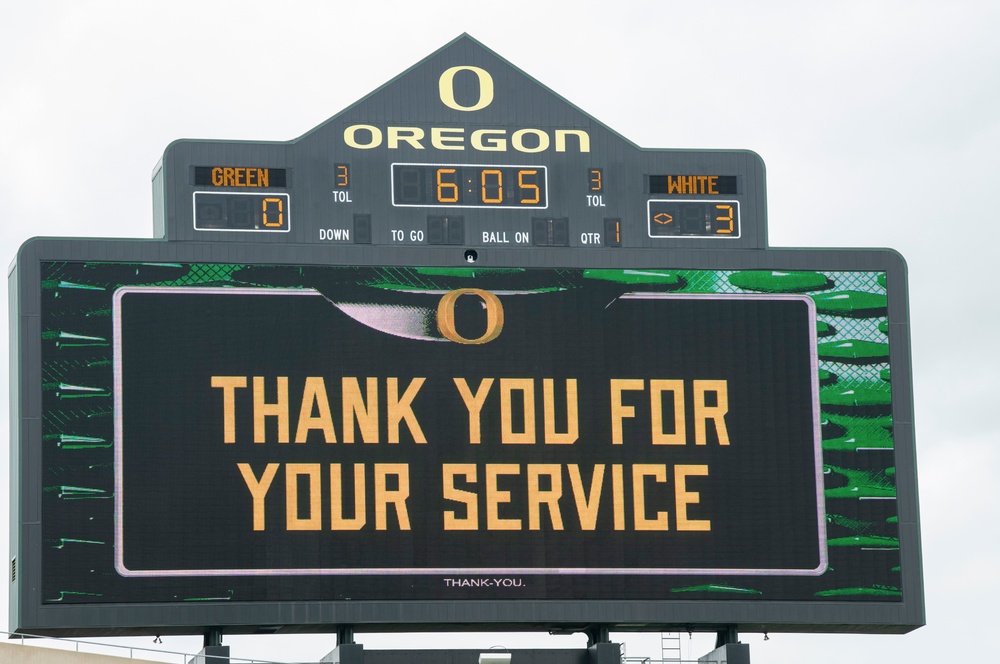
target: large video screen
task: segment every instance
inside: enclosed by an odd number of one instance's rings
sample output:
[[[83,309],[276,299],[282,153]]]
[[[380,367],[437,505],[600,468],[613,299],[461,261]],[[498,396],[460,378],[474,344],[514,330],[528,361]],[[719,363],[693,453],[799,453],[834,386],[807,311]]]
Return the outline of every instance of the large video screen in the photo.
[[[899,600],[899,568],[884,272],[830,272],[342,267],[184,263],[43,262],[43,601],[54,603],[465,599],[580,599]]]

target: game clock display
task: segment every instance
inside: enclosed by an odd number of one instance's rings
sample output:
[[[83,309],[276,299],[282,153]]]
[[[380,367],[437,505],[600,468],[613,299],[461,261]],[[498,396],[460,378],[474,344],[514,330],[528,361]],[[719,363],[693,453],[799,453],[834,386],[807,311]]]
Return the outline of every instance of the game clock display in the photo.
[[[393,205],[401,207],[453,207],[543,209],[548,208],[547,169],[543,166],[480,165],[395,163],[391,169]]]

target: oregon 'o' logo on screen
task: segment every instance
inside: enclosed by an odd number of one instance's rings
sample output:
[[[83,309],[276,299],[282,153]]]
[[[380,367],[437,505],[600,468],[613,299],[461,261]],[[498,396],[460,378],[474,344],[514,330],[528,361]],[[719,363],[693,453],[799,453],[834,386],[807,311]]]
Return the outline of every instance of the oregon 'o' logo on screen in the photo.
[[[440,333],[447,339],[457,343],[466,344],[484,344],[494,340],[499,336],[503,328],[504,318],[502,305],[498,297],[489,291],[473,288],[464,288],[451,291],[444,295],[439,302],[437,310],[437,323]],[[464,295],[475,295],[482,299],[485,306],[486,318],[486,329],[483,335],[477,338],[466,338],[458,332],[456,324],[455,308],[457,300]]]
[[[492,102],[494,94],[494,86],[492,76],[484,69],[477,67],[465,65],[451,67],[444,71],[439,79],[439,95],[442,102],[447,106],[455,110],[470,112],[480,110],[486,107]],[[461,71],[468,71],[473,73],[477,76],[479,84],[479,97],[475,104],[468,106],[462,106],[456,101],[454,91],[454,79],[456,74]]]

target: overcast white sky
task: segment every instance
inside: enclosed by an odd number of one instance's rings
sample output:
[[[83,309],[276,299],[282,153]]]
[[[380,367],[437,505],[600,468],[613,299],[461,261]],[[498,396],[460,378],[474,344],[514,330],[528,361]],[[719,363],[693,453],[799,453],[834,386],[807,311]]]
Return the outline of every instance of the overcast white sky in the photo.
[[[908,261],[927,626],[906,636],[810,635],[744,635],[754,662],[866,663],[892,661],[942,661],[969,656],[990,638],[1000,580],[997,572],[1000,446],[994,401],[997,380],[995,291],[1000,243],[1000,2],[652,2],[575,0],[571,2],[258,2],[98,2],[42,0],[4,3],[0,18],[0,252],[10,262],[23,241],[32,236],[152,237],[150,172],[169,142],[178,138],[291,140],[337,113],[465,31],[538,80],[640,146],[652,148],[748,148],[762,155],[768,170],[769,240],[773,247],[893,247]],[[316,661],[332,648],[332,639],[230,639],[234,656]],[[528,647],[539,640],[490,634],[470,646]],[[659,638],[628,637],[628,654],[659,656]],[[194,652],[200,639],[165,639],[165,647]],[[702,640],[683,654],[698,657],[713,645]],[[7,528],[0,523],[0,550],[6,548]],[[469,643],[446,638],[437,645]]]

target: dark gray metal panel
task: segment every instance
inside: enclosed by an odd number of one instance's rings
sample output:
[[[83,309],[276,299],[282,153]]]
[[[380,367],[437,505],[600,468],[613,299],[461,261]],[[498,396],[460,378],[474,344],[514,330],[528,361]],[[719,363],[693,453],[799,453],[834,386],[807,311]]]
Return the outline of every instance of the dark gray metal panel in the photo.
[[[887,276],[890,295],[888,317],[890,332],[890,363],[892,367],[893,411],[893,436],[910,444],[897,445],[895,451],[897,467],[896,483],[898,492],[908,498],[898,502],[899,529],[901,565],[904,587],[919,588],[920,601],[907,604],[907,619],[915,624],[923,624],[925,620],[922,590],[922,548],[919,525],[919,506],[916,455],[912,366],[909,324],[909,306],[907,268],[904,258],[896,252],[889,252],[888,258],[893,267]]]

